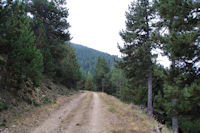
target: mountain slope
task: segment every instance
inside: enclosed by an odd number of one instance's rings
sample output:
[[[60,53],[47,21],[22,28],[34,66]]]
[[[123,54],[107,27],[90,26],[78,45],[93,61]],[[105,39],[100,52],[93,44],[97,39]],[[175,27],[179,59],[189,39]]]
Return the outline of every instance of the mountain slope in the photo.
[[[83,46],[78,44],[72,43],[71,42],[71,46],[75,49],[77,55],[78,61],[83,70],[87,73],[90,72],[92,75],[94,72],[94,70],[99,56],[103,56],[107,62],[110,67],[113,67],[115,65],[115,61],[113,60],[118,60],[120,59],[116,56],[105,53],[94,49]]]

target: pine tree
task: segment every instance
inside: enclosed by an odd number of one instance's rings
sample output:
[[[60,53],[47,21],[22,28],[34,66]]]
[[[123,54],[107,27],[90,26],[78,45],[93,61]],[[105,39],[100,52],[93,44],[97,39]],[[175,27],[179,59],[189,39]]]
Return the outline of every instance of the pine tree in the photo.
[[[48,44],[51,45],[61,44],[66,41],[69,41],[71,38],[68,30],[70,26],[68,22],[67,23],[68,11],[65,7],[66,3],[66,0],[50,0],[52,1],[44,0],[33,0],[30,2],[28,1],[27,3],[28,9],[34,17],[35,23],[33,26],[33,30],[35,31],[35,34],[38,34],[39,29],[38,25],[43,24],[48,41]]]
[[[48,43],[48,38],[47,38],[45,29],[43,25],[44,24],[40,24],[39,26],[38,24],[38,33],[36,34],[37,38],[36,43],[37,48],[40,49],[41,52],[43,56],[44,70],[45,71],[42,73],[47,74],[50,76],[53,76],[55,73],[54,63],[54,59],[52,54],[51,52],[51,48],[49,44]]]
[[[120,34],[125,43],[123,47],[119,47],[120,51],[124,56],[122,61],[118,63],[120,67],[125,70],[125,73],[129,81],[132,85],[136,94],[139,99],[136,100],[136,103],[141,103],[141,101],[143,101],[146,90],[146,84],[148,84],[148,114],[152,117],[153,113],[152,100],[152,62],[151,60],[153,56],[152,57],[151,50],[152,50],[151,33],[152,31],[150,21],[151,23],[152,15],[152,11],[151,6],[148,0],[137,0],[137,2],[132,2],[129,8],[129,12],[126,13],[126,19],[127,17],[126,26],[126,30],[121,32]]]
[[[183,132],[198,132],[199,119],[196,117],[200,115],[194,110],[199,109],[199,105],[194,105],[190,100],[198,99],[198,95],[194,95],[194,90],[198,90],[197,86],[199,77],[199,68],[196,66],[200,59],[199,52],[200,52],[199,45],[199,19],[198,15],[200,11],[199,10],[200,5],[189,0],[167,0],[157,0],[156,5],[159,14],[161,18],[157,25],[158,29],[166,28],[169,32],[162,34],[159,32],[155,39],[159,42],[161,47],[164,51],[165,55],[167,55],[172,62],[170,70],[165,81],[165,105],[167,114],[172,117],[172,124],[173,132],[177,133],[180,125]],[[186,109],[188,105],[191,108]],[[192,114],[195,114],[196,120]],[[192,120],[192,123],[188,122]],[[180,119],[180,121],[177,120]]]
[[[99,91],[103,91],[101,92],[107,91],[105,90],[110,88],[108,88],[109,84],[108,86],[109,75],[110,69],[107,64],[104,58],[105,57],[98,57],[98,62],[97,62],[94,74],[94,82],[96,86],[96,90]]]
[[[0,37],[0,54],[7,54],[9,51],[9,46],[7,44],[8,37],[6,35],[9,31],[10,33],[9,24],[10,22],[11,24],[11,19],[13,15],[12,12],[13,12],[11,8],[9,7],[13,6],[13,3],[10,1],[0,1],[0,30],[1,28],[0,32],[1,36]]]
[[[93,86],[93,82],[92,77],[90,73],[88,73],[88,75],[87,79],[85,83],[85,90],[90,90],[90,91],[94,90]]]
[[[119,98],[120,98],[121,95],[120,92],[123,88],[123,85],[124,87],[126,83],[126,79],[124,75],[123,70],[115,67],[112,69],[111,76],[111,80],[113,89],[112,90],[112,95],[114,95]]]
[[[24,85],[26,81],[30,80],[34,83],[35,87],[39,85],[39,79],[41,75],[43,69],[42,68],[43,64],[42,60],[42,56],[39,50],[36,48],[35,43],[35,37],[33,33],[32,31],[31,33],[30,22],[31,21],[26,15],[25,10],[25,6],[23,2],[16,1],[11,4],[10,17],[9,23],[5,22],[4,26],[6,26],[2,29],[10,29],[6,32],[5,32],[2,40],[5,40],[3,44],[7,46],[4,50],[7,55],[7,66],[6,64],[7,73],[5,77],[7,82],[7,85],[11,85],[18,88],[20,85]]]
[[[37,46],[41,51],[43,55],[44,67],[44,73],[47,74],[52,75],[55,79],[56,70],[58,66],[60,60],[65,57],[66,51],[62,50],[59,50],[59,49],[63,47],[63,45],[71,39],[69,31],[68,31],[70,26],[67,20],[68,15],[68,11],[65,7],[66,3],[66,0],[50,0],[52,1],[44,0],[32,0],[31,2],[29,1],[26,2],[27,6],[27,12],[29,12],[33,15],[34,19],[34,21],[32,24],[32,30],[34,31],[35,35],[38,39]],[[57,53],[56,54],[57,50],[60,52],[64,52],[62,53]],[[57,56],[54,55],[59,55]]]
[[[71,44],[66,44],[62,45],[59,45],[55,47],[54,48],[54,54],[52,55],[56,56],[57,60],[56,61],[56,68],[55,70],[56,74],[56,78],[55,76],[56,81],[59,81],[65,85],[69,88],[76,88],[77,83],[81,80],[81,73],[79,64],[78,64],[76,55],[74,49],[69,45]]]

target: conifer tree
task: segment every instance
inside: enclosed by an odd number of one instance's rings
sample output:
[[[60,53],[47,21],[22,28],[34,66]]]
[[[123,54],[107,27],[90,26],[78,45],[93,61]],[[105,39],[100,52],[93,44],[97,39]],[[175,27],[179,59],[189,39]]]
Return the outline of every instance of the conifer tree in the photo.
[[[3,42],[6,47],[3,51],[8,55],[7,58],[7,66],[6,64],[7,73],[5,77],[7,82],[7,85],[11,85],[15,87],[19,87],[24,84],[27,80],[31,80],[34,84],[36,86],[40,85],[39,84],[39,79],[41,75],[43,63],[42,60],[42,56],[39,50],[36,48],[35,43],[35,37],[30,27],[30,21],[31,21],[27,16],[25,12],[25,4],[22,2],[16,1],[9,5],[11,6],[10,11],[10,16],[9,23],[7,22],[6,21],[3,25],[6,26],[1,28],[9,29],[6,33],[5,31],[3,38],[0,40],[6,40]]]
[[[123,70],[115,67],[112,69],[111,76],[111,80],[113,89],[112,92],[113,90],[112,95],[113,95],[117,96],[119,99],[121,95],[120,92],[125,85],[126,81],[126,79],[124,75]]]
[[[199,79],[199,68],[196,66],[200,59],[199,52],[200,52],[199,41],[200,34],[199,27],[199,16],[198,18],[200,4],[194,2],[190,0],[156,0],[156,6],[161,19],[158,23],[157,27],[162,30],[166,29],[169,31],[164,34],[160,34],[160,31],[156,37],[155,35],[155,39],[159,42],[162,49],[172,62],[170,70],[165,81],[165,95],[166,101],[164,102],[166,107],[166,111],[168,115],[172,117],[172,123],[173,133],[177,133],[180,128],[184,132],[198,132],[199,118],[194,119],[192,114],[199,116],[199,113],[196,113],[195,109],[199,109],[199,106],[193,104],[190,102],[199,97],[194,95],[194,90],[198,90],[197,84],[199,84],[197,79]],[[190,106],[190,108],[186,109],[186,106]]]
[[[93,85],[92,77],[90,73],[88,71],[88,76],[85,83],[85,88],[86,90],[90,90],[90,91],[94,90]]]
[[[79,64],[78,64],[76,55],[74,49],[69,45],[71,44],[63,44],[65,45],[56,46],[54,51],[57,51],[52,55],[56,56],[57,60],[56,61],[56,67],[55,71],[56,73],[56,77],[55,79],[59,81],[65,85],[69,88],[76,88],[77,82],[81,80],[81,73]]]
[[[139,0],[132,2],[129,8],[129,12],[126,12],[126,28],[125,32],[124,29],[120,34],[125,43],[123,47],[119,47],[120,51],[123,55],[123,59],[119,64],[120,67],[125,70],[125,73],[129,81],[132,85],[132,88],[134,88],[135,94],[139,99],[135,100],[137,104],[138,103],[142,103],[140,102],[143,101],[146,90],[146,84],[148,87],[148,114],[152,117],[153,113],[152,100],[152,60],[153,54],[152,56],[151,51],[153,47],[151,40],[151,33],[152,31],[150,21],[151,23],[152,15],[152,11],[151,6],[148,0]]]
[[[69,41],[71,38],[68,30],[70,25],[69,24],[67,21],[68,14],[68,10],[65,8],[66,2],[66,0],[50,0],[52,1],[44,0],[32,0],[31,2],[29,1],[27,2],[28,8],[29,13],[30,11],[33,16],[35,21],[35,25],[33,25],[33,31],[34,29],[35,33],[38,33],[38,25],[43,24],[48,41],[48,44],[51,45],[61,44],[66,41]]]
[[[38,39],[38,44],[37,46],[41,51],[43,55],[44,67],[44,73],[54,76],[56,70],[55,70],[59,63],[58,61],[60,60],[60,56],[55,56],[53,55],[58,53],[56,53],[57,51],[55,50],[61,49],[64,44],[65,46],[65,42],[70,40],[71,39],[69,31],[68,31],[70,26],[67,20],[68,15],[68,11],[65,6],[66,4],[66,0],[50,0],[52,1],[44,0],[33,0],[31,1],[27,1],[27,12],[29,12],[33,15],[34,19],[34,21],[32,24],[32,30],[34,31],[35,35]],[[62,51],[64,55],[66,52]],[[59,54],[62,55],[62,53]]]
[[[49,44],[48,45],[48,40],[45,29],[43,25],[44,24],[39,24],[38,27],[38,33],[35,33],[37,37],[36,41],[36,45],[38,49],[40,49],[41,52],[43,56],[44,69],[43,73],[46,74],[53,76],[55,73],[54,63],[54,59],[52,54],[51,52],[51,48]],[[34,23],[33,24],[34,26]]]
[[[102,91],[103,93],[107,88],[108,90],[108,82],[107,82],[109,79],[109,75],[110,69],[107,64],[104,58],[105,57],[98,57],[98,62],[97,62],[94,74],[94,82],[96,86],[96,90],[98,91]]]

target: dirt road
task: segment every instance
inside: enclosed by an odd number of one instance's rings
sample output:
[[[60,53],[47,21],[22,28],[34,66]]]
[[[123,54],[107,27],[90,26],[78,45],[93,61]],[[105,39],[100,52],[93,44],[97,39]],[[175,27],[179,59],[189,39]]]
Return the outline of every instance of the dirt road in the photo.
[[[115,98],[102,93],[90,92],[83,92],[85,93],[78,94],[74,96],[69,97],[63,101],[63,99],[57,104],[61,104],[58,107],[50,111],[42,111],[43,113],[34,115],[38,115],[36,122],[33,123],[33,117],[26,119],[26,124],[22,123],[17,125],[13,128],[9,128],[2,133],[18,133],[22,132],[29,133],[149,133],[154,132],[152,128],[152,123],[158,124],[152,120],[148,120],[149,118],[141,112],[135,110],[135,111],[131,110],[131,107],[121,102]]]
[[[38,127],[34,129],[32,129],[31,133],[102,133],[103,127],[104,127],[100,121],[102,121],[101,112],[101,102],[98,94],[96,93],[87,92],[87,93],[80,94],[78,98],[76,98],[71,101],[67,105],[62,107],[62,108],[55,112],[46,120]]]

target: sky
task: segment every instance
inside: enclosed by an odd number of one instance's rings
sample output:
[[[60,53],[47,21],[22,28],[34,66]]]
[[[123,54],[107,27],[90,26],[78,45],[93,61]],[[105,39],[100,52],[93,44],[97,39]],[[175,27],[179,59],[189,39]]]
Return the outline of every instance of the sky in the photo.
[[[128,11],[128,4],[129,6],[132,0],[67,0],[67,7],[69,11],[69,16],[68,20],[71,26],[70,28],[70,32],[73,38],[72,38],[71,42],[83,45],[94,49],[108,53],[112,55],[117,55],[120,57],[120,53],[117,47],[118,44],[122,46],[123,42],[119,34],[119,32],[123,29],[125,29],[125,12]],[[169,62],[167,58],[160,55],[159,54],[158,61],[166,67],[170,66],[169,65]]]

